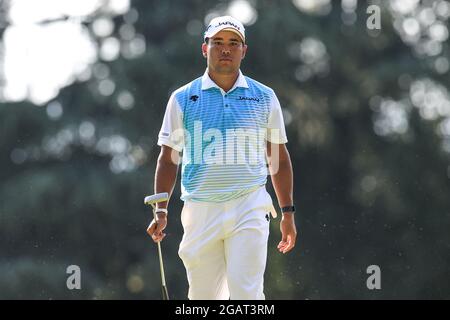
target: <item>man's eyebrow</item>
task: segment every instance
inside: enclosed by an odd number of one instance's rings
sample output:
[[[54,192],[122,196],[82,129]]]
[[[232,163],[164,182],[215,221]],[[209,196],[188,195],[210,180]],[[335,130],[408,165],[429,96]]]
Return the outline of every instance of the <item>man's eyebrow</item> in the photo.
[[[213,42],[215,40],[219,40],[223,41],[224,39],[220,37],[216,37],[212,38]],[[232,38],[230,39],[229,40],[229,41],[236,42],[240,42],[240,40],[236,38]]]

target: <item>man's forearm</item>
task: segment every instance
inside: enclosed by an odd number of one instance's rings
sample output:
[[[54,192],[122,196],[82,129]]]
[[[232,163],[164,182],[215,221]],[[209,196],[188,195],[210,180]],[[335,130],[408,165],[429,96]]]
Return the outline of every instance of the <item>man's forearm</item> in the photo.
[[[176,182],[178,169],[178,165],[173,163],[169,161],[170,162],[165,161],[159,157],[155,173],[155,180],[154,185],[155,193],[167,192],[170,198],[174,188]],[[167,208],[168,204],[168,200],[164,202],[157,203],[157,208]]]
[[[278,165],[278,170],[274,173],[271,172],[271,176],[272,184],[274,188],[280,207],[288,206],[293,205],[293,174],[291,160],[288,158],[280,161]]]

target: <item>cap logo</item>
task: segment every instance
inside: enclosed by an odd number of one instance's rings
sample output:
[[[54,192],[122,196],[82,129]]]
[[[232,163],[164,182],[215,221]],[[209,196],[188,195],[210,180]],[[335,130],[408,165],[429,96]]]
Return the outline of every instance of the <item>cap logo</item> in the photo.
[[[237,29],[240,30],[239,26],[238,26],[235,24],[229,21],[225,21],[227,22],[219,22],[218,25],[214,26],[217,27],[218,27],[222,25],[228,25],[232,26]]]

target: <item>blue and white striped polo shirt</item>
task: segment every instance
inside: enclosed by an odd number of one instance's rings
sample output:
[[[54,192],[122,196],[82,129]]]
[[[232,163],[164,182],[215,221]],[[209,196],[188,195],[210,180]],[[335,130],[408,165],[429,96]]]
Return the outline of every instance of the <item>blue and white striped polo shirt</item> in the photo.
[[[206,71],[204,75],[173,92],[168,103],[158,141],[158,145],[166,145],[183,153],[181,184],[181,200],[213,202],[222,202],[237,198],[255,190],[266,183],[268,174],[265,155],[266,141],[279,144],[287,143],[287,139],[280,105],[275,93],[272,89],[244,75],[239,70],[239,77],[232,88],[227,93],[213,82]]]

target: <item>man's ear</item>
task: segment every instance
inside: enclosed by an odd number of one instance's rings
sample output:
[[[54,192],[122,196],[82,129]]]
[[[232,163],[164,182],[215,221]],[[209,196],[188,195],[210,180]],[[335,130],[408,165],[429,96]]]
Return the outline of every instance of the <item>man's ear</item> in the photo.
[[[247,45],[243,45],[243,48],[242,59],[244,59],[247,51],[248,46]]]
[[[202,55],[205,57],[203,58],[207,58],[207,46],[209,46],[205,43],[203,43],[201,49],[202,47]]]

